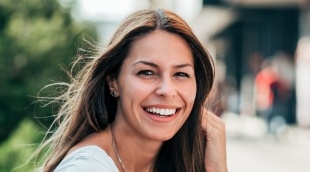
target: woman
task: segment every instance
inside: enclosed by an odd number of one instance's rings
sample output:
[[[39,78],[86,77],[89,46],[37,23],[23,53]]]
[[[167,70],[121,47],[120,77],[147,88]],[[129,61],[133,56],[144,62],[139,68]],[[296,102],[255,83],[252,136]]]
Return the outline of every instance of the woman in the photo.
[[[75,79],[64,96],[65,102],[59,112],[56,120],[60,120],[59,126],[52,136],[41,146],[41,150],[48,148],[48,155],[42,171],[59,171],[63,172],[80,171],[154,171],[219,172],[227,172],[226,161],[225,134],[224,123],[212,113],[208,112],[203,107],[212,86],[214,78],[214,68],[212,59],[192,32],[189,26],[178,15],[166,10],[159,9],[155,10],[142,10],[134,13],[126,18],[114,35],[108,45],[99,56],[89,61]]]

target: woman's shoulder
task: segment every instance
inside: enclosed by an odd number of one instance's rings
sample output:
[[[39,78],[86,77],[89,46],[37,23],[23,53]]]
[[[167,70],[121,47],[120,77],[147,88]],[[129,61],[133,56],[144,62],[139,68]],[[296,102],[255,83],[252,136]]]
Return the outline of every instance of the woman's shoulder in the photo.
[[[93,145],[89,145],[91,146],[87,146],[81,147],[75,150],[65,157],[57,167],[54,172],[77,172],[92,171],[96,172],[97,171],[118,172],[118,170],[114,162],[110,156],[102,149],[100,147]]]

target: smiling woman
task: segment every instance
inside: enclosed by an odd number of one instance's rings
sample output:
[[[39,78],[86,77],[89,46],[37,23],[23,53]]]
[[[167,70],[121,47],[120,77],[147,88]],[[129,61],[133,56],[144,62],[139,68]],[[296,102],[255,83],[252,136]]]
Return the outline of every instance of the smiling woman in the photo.
[[[63,97],[65,102],[59,112],[56,120],[61,120],[56,132],[40,147],[39,151],[49,148],[45,162],[42,167],[43,171],[60,171],[64,172],[89,171],[150,171],[223,172],[227,171],[226,162],[225,129],[223,121],[205,109],[204,104],[211,89],[214,78],[214,68],[212,59],[192,32],[188,25],[177,15],[169,11],[161,9],[150,9],[138,11],[127,17],[116,32],[108,45],[100,55],[87,63],[78,76],[73,81],[67,92]]]

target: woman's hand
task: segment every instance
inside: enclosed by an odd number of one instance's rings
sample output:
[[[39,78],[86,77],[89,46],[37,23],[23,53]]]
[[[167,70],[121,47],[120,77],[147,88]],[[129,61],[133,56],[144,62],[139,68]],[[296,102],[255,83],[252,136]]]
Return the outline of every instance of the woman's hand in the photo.
[[[207,141],[205,152],[205,164],[207,172],[226,172],[228,171],[227,167],[226,146],[226,139],[225,124],[223,120],[218,117],[213,113],[205,109],[203,111],[202,123],[202,127],[206,133],[206,137]]]

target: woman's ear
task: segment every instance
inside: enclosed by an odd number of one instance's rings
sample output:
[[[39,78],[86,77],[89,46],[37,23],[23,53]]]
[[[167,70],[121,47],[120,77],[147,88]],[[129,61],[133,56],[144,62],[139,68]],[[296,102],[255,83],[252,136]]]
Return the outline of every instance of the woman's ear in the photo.
[[[110,75],[109,74],[106,78],[106,80],[108,84],[110,90],[113,91],[117,91],[114,89],[117,89],[116,80],[115,78]]]
[[[113,77],[110,75],[109,74],[106,78],[106,80],[108,84],[110,92],[112,96],[117,97],[118,95],[118,90],[117,83],[115,77]]]

